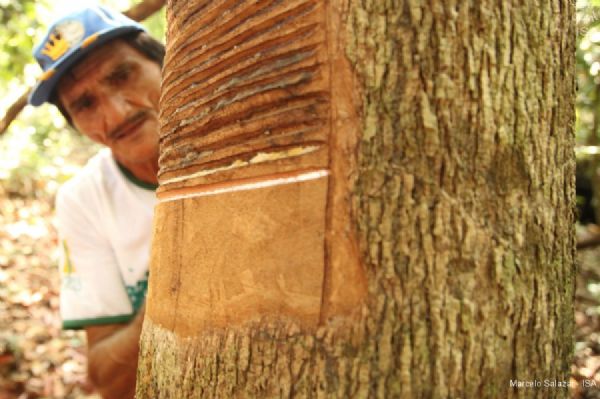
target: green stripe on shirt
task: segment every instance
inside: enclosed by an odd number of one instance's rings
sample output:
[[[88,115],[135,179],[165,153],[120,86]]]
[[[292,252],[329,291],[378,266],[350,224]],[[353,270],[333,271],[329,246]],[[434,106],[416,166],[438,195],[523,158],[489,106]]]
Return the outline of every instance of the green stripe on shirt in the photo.
[[[64,320],[62,324],[62,329],[73,329],[77,330],[85,327],[98,325],[113,324],[119,324],[126,323],[133,319],[136,314],[130,314],[128,315],[124,315],[110,316],[91,319],[69,320]]]
[[[141,188],[148,190],[154,191],[158,188],[158,184],[155,184],[143,181],[136,177],[132,172],[115,160],[118,167],[121,172],[126,178],[128,180],[135,185]]]

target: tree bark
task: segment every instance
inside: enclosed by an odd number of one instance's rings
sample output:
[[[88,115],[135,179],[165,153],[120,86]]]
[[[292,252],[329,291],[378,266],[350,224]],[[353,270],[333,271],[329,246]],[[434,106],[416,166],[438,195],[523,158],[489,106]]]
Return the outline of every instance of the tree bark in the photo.
[[[137,398],[225,397],[452,398],[565,398],[569,390],[545,384],[568,382],[573,328],[574,263],[574,2],[559,1],[418,1],[302,0],[253,2],[172,0],[168,4],[167,52],[161,102],[161,152],[158,196],[146,318],[142,334],[137,391]],[[541,382],[539,388],[517,388],[518,382]]]

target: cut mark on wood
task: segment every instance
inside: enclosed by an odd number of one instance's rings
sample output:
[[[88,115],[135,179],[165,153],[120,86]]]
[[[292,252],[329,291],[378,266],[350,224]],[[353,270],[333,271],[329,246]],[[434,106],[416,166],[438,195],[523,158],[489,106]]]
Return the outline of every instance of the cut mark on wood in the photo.
[[[237,159],[226,166],[221,166],[209,169],[203,169],[192,174],[182,175],[168,179],[161,180],[161,185],[166,185],[205,176],[215,173],[261,163],[301,156],[318,150],[321,146],[313,145],[314,146],[298,147],[294,147],[283,151],[269,152],[259,152],[250,159],[246,160]]]
[[[298,32],[287,38],[291,30],[299,26],[303,28],[311,25],[301,23],[302,17],[314,10],[315,6],[314,2],[298,2],[290,8],[283,2],[272,2],[272,6],[264,8],[247,7],[240,13],[234,13],[225,24],[215,21],[219,25],[212,25],[202,17],[193,24],[194,27],[203,25],[202,32],[195,33],[182,31],[177,34],[176,41],[183,37],[190,42],[198,43],[191,46],[184,46],[170,53],[170,58],[175,63],[165,74],[164,81],[171,88],[185,86],[194,81],[189,79],[196,74],[197,68],[211,68],[233,57],[235,61],[232,65],[243,62],[245,55],[254,54],[263,52],[273,44],[287,37],[284,41],[290,44],[302,36]],[[171,92],[166,91],[170,98],[174,97]],[[181,51],[183,47],[188,47],[188,51]],[[169,44],[169,49],[178,46]],[[221,70],[225,70],[228,66],[222,66]],[[188,65],[196,65],[193,69]]]
[[[160,148],[166,148],[159,160],[159,181],[165,192],[188,186],[194,186],[288,172],[294,169],[328,168],[328,152],[330,125],[329,71],[327,65],[326,24],[323,4],[314,0],[268,0],[261,2],[241,2],[230,0],[218,0],[209,4],[192,2],[177,15],[167,16],[177,22],[178,28],[170,31],[168,48],[161,97]],[[194,15],[194,24],[186,24],[185,19]]]
[[[306,170],[261,177],[262,178],[246,179],[238,181],[226,183],[221,183],[191,187],[169,191],[161,192],[157,194],[159,202],[165,202],[197,197],[210,196],[240,191],[255,190],[264,188],[303,182],[327,177],[331,173],[325,169],[319,170]]]

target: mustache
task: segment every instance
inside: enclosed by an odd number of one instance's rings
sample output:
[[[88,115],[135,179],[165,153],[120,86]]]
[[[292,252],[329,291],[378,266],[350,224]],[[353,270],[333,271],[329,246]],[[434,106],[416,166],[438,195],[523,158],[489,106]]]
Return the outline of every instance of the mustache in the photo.
[[[113,139],[118,137],[128,130],[132,126],[149,116],[149,111],[143,110],[137,112],[128,118],[109,133],[109,138]]]

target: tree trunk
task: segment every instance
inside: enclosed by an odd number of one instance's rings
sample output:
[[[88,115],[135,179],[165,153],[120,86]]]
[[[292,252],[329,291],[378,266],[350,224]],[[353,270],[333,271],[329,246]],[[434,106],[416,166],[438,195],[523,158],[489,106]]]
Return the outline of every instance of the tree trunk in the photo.
[[[566,397],[569,390],[545,385],[567,381],[572,348],[574,272],[574,1],[341,0],[189,1],[171,0],[168,4],[167,54],[161,102],[161,158],[148,305],[142,337],[137,398],[280,398],[477,398]],[[531,382],[543,386],[531,388],[514,386]]]

